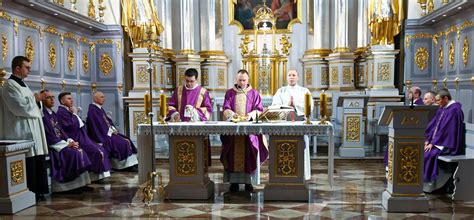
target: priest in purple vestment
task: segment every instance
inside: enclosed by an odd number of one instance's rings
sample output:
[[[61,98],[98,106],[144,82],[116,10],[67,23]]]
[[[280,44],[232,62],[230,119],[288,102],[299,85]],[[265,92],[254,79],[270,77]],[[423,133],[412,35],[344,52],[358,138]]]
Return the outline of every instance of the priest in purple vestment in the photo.
[[[60,103],[56,114],[59,120],[59,123],[66,133],[68,137],[70,137],[77,141],[84,150],[92,163],[90,169],[90,173],[91,181],[99,180],[110,176],[111,164],[108,152],[101,146],[89,138],[85,125],[81,118],[78,115],[78,109],[72,104],[74,104],[72,96],[70,92],[64,92],[59,94],[58,99]]]
[[[59,120],[56,114],[52,109],[54,106],[55,101],[53,93],[47,90],[40,92],[44,95],[43,106],[43,121],[48,147],[50,148],[49,152],[51,164],[52,190],[54,192],[60,192],[74,189],[85,186],[91,182],[88,171],[91,163],[87,155],[78,143],[73,139],[69,138],[60,125]]]
[[[421,95],[422,93],[420,88],[416,86],[410,88],[410,93],[409,91],[408,98],[410,103],[410,105],[412,101],[414,105],[424,105],[423,100],[421,97]]]
[[[212,112],[212,106],[210,97],[208,91],[204,88],[198,85],[198,70],[191,68],[185,71],[185,82],[184,86],[180,86],[173,91],[172,97],[168,101],[168,108],[167,119],[174,122],[181,121],[208,121]]]
[[[103,93],[98,91],[99,92],[94,93],[94,103],[89,105],[87,120],[87,126],[89,137],[94,141],[101,144],[108,152],[111,158],[112,168],[120,170],[130,167],[134,167],[138,164],[137,157],[137,149],[129,138],[119,133],[112,120],[107,115],[102,106],[105,102],[105,97]]]
[[[234,192],[239,190],[239,184],[245,184],[245,191],[253,191],[252,183],[258,183],[259,170],[258,166],[268,158],[268,150],[264,143],[262,135],[235,136],[221,135],[222,147],[221,157],[220,159],[224,166],[224,182],[231,182],[230,191]],[[259,115],[263,110],[262,102],[259,93],[248,84],[249,80],[249,76],[247,71],[242,69],[238,71],[237,80],[237,84],[226,92],[223,107],[224,118],[230,120],[233,118],[245,118],[250,121],[256,119],[257,111]]]
[[[428,106],[433,105],[437,104],[435,99],[436,93],[432,91],[428,91],[424,94],[423,99],[423,104]]]
[[[437,159],[439,155],[455,155],[462,154],[465,148],[465,128],[463,111],[459,102],[453,101],[450,94],[447,89],[440,89],[435,98],[439,108],[436,114],[429,124],[425,132],[424,161],[424,191],[431,192],[430,188],[435,189],[441,187],[446,183],[450,176],[440,183],[436,183],[439,179],[438,173],[439,173],[438,161]]]

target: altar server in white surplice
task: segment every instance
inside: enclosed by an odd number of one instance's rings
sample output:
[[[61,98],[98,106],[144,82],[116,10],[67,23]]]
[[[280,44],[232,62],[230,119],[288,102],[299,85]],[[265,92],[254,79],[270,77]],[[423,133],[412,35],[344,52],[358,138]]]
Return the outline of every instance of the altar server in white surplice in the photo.
[[[287,79],[288,85],[283,87],[279,88],[273,97],[272,106],[288,106],[293,107],[296,113],[296,120],[304,120],[304,98],[306,93],[312,93],[306,88],[298,85],[298,72],[293,69],[288,71],[287,75]],[[311,168],[309,152],[309,137],[305,134],[305,151],[304,155],[305,163],[305,179],[307,180],[311,178]],[[312,113],[315,104],[311,101],[311,111]]]

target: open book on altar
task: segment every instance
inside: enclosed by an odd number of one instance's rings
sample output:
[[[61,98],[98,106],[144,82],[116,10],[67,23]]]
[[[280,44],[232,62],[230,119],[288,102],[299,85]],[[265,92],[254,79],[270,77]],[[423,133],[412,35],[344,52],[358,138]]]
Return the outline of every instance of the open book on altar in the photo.
[[[259,120],[269,122],[278,122],[287,121],[287,116],[288,116],[290,112],[294,112],[294,107],[290,106],[279,105],[275,106],[269,106],[263,113],[259,115]]]

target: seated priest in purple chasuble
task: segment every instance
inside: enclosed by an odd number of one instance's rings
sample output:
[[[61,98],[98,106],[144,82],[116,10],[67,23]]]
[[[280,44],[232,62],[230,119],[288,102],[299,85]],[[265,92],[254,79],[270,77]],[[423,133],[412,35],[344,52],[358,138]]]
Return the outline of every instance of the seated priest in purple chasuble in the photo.
[[[168,107],[167,120],[174,122],[183,121],[183,122],[192,121],[208,121],[212,112],[212,106],[210,97],[209,92],[198,84],[198,70],[191,68],[185,71],[184,81],[184,86],[180,86],[175,89],[171,97],[168,101]]]
[[[450,93],[447,89],[442,89],[437,92],[435,99],[439,107],[435,116],[429,123],[425,132],[424,161],[424,182],[428,184],[432,184],[436,185],[434,189],[438,188],[446,183],[450,176],[446,178],[440,174],[441,168],[438,163],[437,159],[439,155],[458,155],[464,153],[465,147],[465,132],[464,115],[460,103],[452,100]],[[427,186],[425,183],[424,190],[427,191]]]
[[[102,105],[105,103],[105,97],[103,93],[98,91],[94,93],[94,101],[89,107],[87,117],[87,126],[89,137],[94,141],[101,144],[107,150],[112,162],[112,168],[119,170],[134,166],[138,164],[137,157],[137,149],[130,139],[122,134],[119,133],[112,120],[107,115]]]
[[[408,98],[411,105],[411,102],[413,102],[413,105],[424,105],[423,99],[421,95],[422,95],[421,89],[419,87],[415,86],[414,86],[410,88],[410,93],[409,91]]]
[[[40,93],[44,94],[43,107],[43,121],[49,152],[51,165],[52,192],[60,192],[74,189],[85,186],[91,182],[88,171],[91,165],[91,163],[87,155],[78,142],[68,136],[64,131],[59,123],[59,119],[56,114],[51,108],[54,107],[55,99],[53,93],[47,90],[44,90]]]
[[[85,124],[78,115],[78,108],[75,107],[71,93],[67,92],[59,93],[58,99],[60,104],[56,114],[61,126],[66,133],[68,137],[72,138],[80,144],[81,148],[85,151],[91,162],[90,173],[91,180],[94,181],[102,179],[110,176],[111,164],[108,151],[104,149],[104,147],[98,144],[89,138]]]
[[[259,184],[259,170],[260,164],[264,162],[268,157],[268,150],[263,135],[239,135],[235,136],[225,135],[221,135],[222,147],[222,151],[220,159],[224,166],[224,182],[231,182],[230,191],[234,192],[239,190],[239,184],[245,184],[245,191],[253,191],[252,183]],[[255,120],[257,115],[263,111],[262,101],[259,93],[248,84],[249,80],[249,76],[247,70],[239,70],[237,76],[237,84],[226,92],[223,107],[223,115],[226,120],[237,119],[237,118],[247,120],[245,121]]]

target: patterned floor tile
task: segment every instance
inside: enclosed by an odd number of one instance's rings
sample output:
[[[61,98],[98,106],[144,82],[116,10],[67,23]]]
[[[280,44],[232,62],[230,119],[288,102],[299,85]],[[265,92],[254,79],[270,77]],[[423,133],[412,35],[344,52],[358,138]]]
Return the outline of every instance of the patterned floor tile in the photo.
[[[170,217],[179,218],[191,217],[192,216],[205,214],[205,212],[189,208],[181,208],[179,209],[169,210],[162,213],[162,214]]]
[[[92,207],[79,207],[81,208],[66,209],[59,211],[61,213],[70,217],[76,217],[86,215],[101,213],[103,212],[103,210]]]
[[[298,218],[303,216],[307,213],[291,209],[280,209],[278,210],[267,212],[265,212],[264,215],[275,218],[282,218],[286,219],[291,218]]]
[[[252,212],[240,209],[226,209],[228,210],[218,211],[212,212],[212,215],[228,218],[239,218],[246,217],[250,216],[255,215],[255,212]]]

